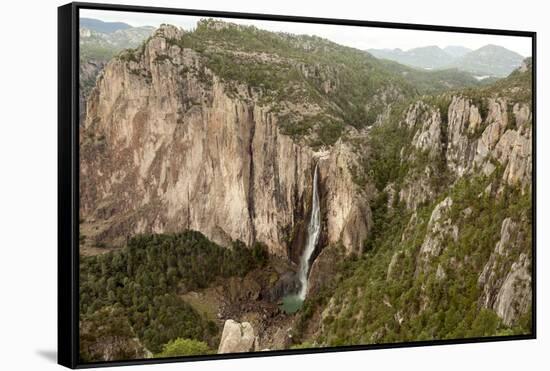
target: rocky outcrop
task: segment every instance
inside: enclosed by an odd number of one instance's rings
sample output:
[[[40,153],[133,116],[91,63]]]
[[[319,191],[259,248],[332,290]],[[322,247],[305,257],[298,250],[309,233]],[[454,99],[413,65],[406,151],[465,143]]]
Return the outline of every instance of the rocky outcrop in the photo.
[[[448,109],[448,144],[446,154],[447,166],[454,174],[460,177],[471,171],[474,163],[474,158],[477,164],[487,156],[490,144],[494,146],[494,136],[498,134],[503,122],[502,117],[499,117],[497,121],[493,117],[493,125],[489,125],[484,132],[480,147],[478,150],[478,140],[475,139],[475,135],[480,129],[482,125],[482,119],[477,106],[473,105],[469,99],[464,97],[453,97]],[[500,104],[493,102],[498,108],[500,114]],[[497,111],[493,107],[492,112]],[[493,116],[498,115],[493,112]]]
[[[430,162],[419,168],[416,167],[410,170],[399,190],[399,200],[405,203],[408,209],[416,209],[417,206],[435,197],[435,191],[432,183],[430,179],[434,173],[434,163],[437,163],[437,159],[444,155],[445,144],[443,138],[443,132],[441,116],[439,110],[421,101],[419,101],[409,107],[401,124],[406,128],[413,133],[411,147],[415,150],[410,153],[403,148],[401,154],[401,161],[404,163],[415,163],[422,154],[427,154]]]
[[[399,192],[399,200],[405,203],[408,209],[414,210],[421,204],[433,199],[436,194],[430,177],[435,173],[431,165],[428,165],[424,167],[423,171],[418,172],[412,171],[408,174]]]
[[[443,148],[442,137],[442,122],[439,110],[432,107],[421,101],[419,101],[410,107],[406,114],[405,125],[410,129],[416,129],[412,142],[413,147],[419,150],[429,152],[431,157],[439,157]]]
[[[338,274],[339,264],[337,264],[343,260],[344,255],[339,247],[335,245],[326,246],[315,259],[312,264],[308,278],[308,285],[307,296],[311,297],[330,285],[332,281]]]
[[[225,321],[220,343],[218,350],[218,354],[229,353],[238,353],[256,351],[256,338],[253,327],[250,323],[246,322],[239,323],[231,319]]]
[[[517,257],[517,244],[522,238],[518,223],[507,217],[502,223],[500,235],[500,239],[495,246],[494,250],[479,277],[478,282],[483,291],[480,300],[481,307],[492,309],[502,318],[506,326],[511,326],[530,308],[532,295],[531,284],[531,260],[526,253],[521,253]]]
[[[513,324],[524,314],[529,310],[532,304],[531,265],[531,259],[525,254],[521,254],[517,262],[514,262],[499,291],[494,306],[495,312],[502,318],[504,323],[509,326]]]
[[[531,117],[530,108],[525,104],[517,103],[513,104],[505,98],[486,98],[484,103],[487,107],[487,116],[482,120],[478,107],[469,99],[464,97],[454,97],[449,107],[448,118],[448,144],[446,154],[446,161],[450,170],[458,177],[468,174],[480,169],[488,176],[495,168],[491,161],[495,161],[505,166],[505,173],[502,177],[506,184],[525,186],[530,183],[531,171]],[[507,109],[512,104],[512,110]]]
[[[435,206],[427,226],[426,235],[419,252],[417,268],[416,274],[426,270],[428,264],[432,258],[440,255],[446,245],[446,239],[451,239],[455,241],[458,239],[458,227],[454,225],[452,220],[448,215],[448,214],[453,204],[451,197],[446,197],[445,199]]]
[[[413,136],[410,145],[412,149],[405,159],[402,154],[402,161],[412,163],[423,153],[427,153],[429,161],[423,168],[413,167],[403,181],[399,191],[399,199],[406,204],[408,209],[416,209],[418,205],[434,198],[437,193],[431,178],[443,169],[435,167],[443,165],[455,179],[476,173],[481,173],[490,176],[499,164],[505,169],[502,178],[503,184],[518,186],[524,191],[531,184],[532,142],[531,113],[529,105],[522,103],[514,103],[511,99],[487,97],[476,103],[466,96],[452,96],[448,109],[446,123],[441,119],[438,109],[421,101],[410,106],[404,115],[402,124],[413,132]],[[482,114],[480,106],[486,111]]]
[[[495,150],[496,156],[499,162],[506,165],[503,177],[504,181],[508,184],[515,185],[520,185],[522,189],[531,184],[532,168],[531,128],[528,128],[523,135],[517,130],[509,130],[504,133],[497,144]]]
[[[320,159],[320,177],[323,191],[321,211],[325,217],[328,243],[334,243],[341,241],[348,253],[362,251],[363,243],[366,238],[372,222],[372,216],[366,195],[355,186],[350,169],[356,162],[356,156],[348,145],[339,140],[332,148],[325,160]]]
[[[298,238],[296,226],[309,212],[312,187],[313,170],[318,158],[313,149],[280,133],[278,126],[279,116],[267,106],[258,104],[258,92],[238,85],[239,94],[235,96],[225,82],[208,69],[203,56],[191,49],[183,48],[172,41],[181,37],[183,31],[171,26],[163,26],[157,30],[141,51],[131,51],[111,61],[105,68],[88,100],[86,120],[81,136],[81,215],[88,242],[122,246],[126,236],[138,233],[158,233],[195,229],[221,245],[237,238],[249,245],[257,241],[265,243],[272,254],[287,257],[293,240]],[[354,154],[342,143],[329,148],[320,166],[320,177],[325,207],[323,211],[329,241],[341,240],[350,251],[359,250],[368,230],[370,210],[366,199],[352,182],[347,162],[353,161]]]

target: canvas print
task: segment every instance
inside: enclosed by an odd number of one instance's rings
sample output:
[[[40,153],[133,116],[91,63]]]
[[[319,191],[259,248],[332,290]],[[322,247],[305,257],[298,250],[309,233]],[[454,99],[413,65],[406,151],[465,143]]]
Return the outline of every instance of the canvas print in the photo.
[[[527,37],[290,22],[80,9],[79,40],[80,153],[79,266],[79,355],[81,362],[109,361],[440,340],[485,338],[532,333],[532,227],[532,160],[533,126],[531,38]]]

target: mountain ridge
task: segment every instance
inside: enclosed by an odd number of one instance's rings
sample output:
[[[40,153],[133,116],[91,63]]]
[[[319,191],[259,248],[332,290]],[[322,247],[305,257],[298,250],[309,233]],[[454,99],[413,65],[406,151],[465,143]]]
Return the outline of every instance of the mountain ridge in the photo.
[[[105,33],[111,33],[119,30],[123,30],[128,29],[133,27],[127,23],[121,22],[106,22],[98,19],[81,17],[79,20],[79,26],[85,28],[98,32]]]
[[[462,46],[448,46],[442,49],[437,46],[420,47],[407,50],[397,49],[367,49],[366,51],[379,58],[388,59],[413,67],[424,69],[436,69],[457,68],[466,72],[478,75],[485,76],[505,77],[519,66],[524,57],[517,53],[500,46],[489,44],[474,50],[469,49]]]

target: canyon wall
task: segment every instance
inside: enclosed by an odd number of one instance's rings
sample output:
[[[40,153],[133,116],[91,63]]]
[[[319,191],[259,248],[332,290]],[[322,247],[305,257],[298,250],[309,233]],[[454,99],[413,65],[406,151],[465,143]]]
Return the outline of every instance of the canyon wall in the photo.
[[[356,155],[343,144],[335,145],[318,154],[310,147],[279,132],[277,114],[258,103],[258,93],[244,87],[238,97],[230,93],[226,83],[205,66],[203,57],[196,52],[170,43],[172,39],[180,37],[183,31],[170,26],[160,27],[139,53],[113,59],[103,70],[88,100],[85,125],[81,132],[81,212],[82,230],[86,237],[83,250],[92,245],[121,246],[127,237],[137,233],[153,233],[172,232],[190,229],[201,231],[214,241],[224,245],[237,238],[250,245],[257,241],[265,243],[272,254],[287,257],[296,235],[298,221],[306,220],[310,207],[313,170],[316,162],[321,161],[320,184],[327,197],[325,215],[328,242],[341,241],[350,251],[360,249],[368,229],[368,201],[352,182],[348,167]]]

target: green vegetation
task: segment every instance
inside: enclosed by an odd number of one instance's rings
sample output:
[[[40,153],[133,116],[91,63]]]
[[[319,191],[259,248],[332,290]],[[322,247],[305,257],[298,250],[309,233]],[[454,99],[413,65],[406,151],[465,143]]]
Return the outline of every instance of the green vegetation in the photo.
[[[518,259],[520,252],[531,251],[531,194],[505,185],[498,197],[485,191],[488,184],[497,184],[503,173],[503,166],[498,166],[491,176],[474,176],[461,178],[453,184],[441,174],[433,174],[442,189],[436,198],[418,208],[415,215],[396,199],[392,205],[388,205],[388,194],[381,191],[371,204],[374,223],[362,255],[338,269],[344,274],[332,285],[333,291],[323,292],[307,300],[297,328],[296,338],[298,342],[307,340],[330,346],[440,339],[446,339],[530,333],[531,329],[530,315],[511,328],[507,327],[493,311],[481,308],[478,302],[481,294],[478,284],[478,277],[500,237],[500,229],[504,218],[510,217],[521,225],[518,235],[522,236],[499,262],[502,272],[508,272],[513,262]],[[414,165],[421,168],[434,161],[417,153],[414,157],[419,164],[403,165],[400,161],[400,148],[407,150],[411,132],[394,121],[371,129],[372,155],[369,159],[370,174],[378,189],[393,181],[398,193],[401,181]],[[425,269],[418,269],[419,250],[427,234],[428,221],[435,206],[447,196],[452,198],[453,204],[447,215],[459,229],[458,240],[444,239],[442,254],[431,258]],[[330,297],[332,309],[323,320],[323,331],[318,338],[304,339],[302,334],[314,312],[326,307]],[[438,266],[445,272],[445,277],[437,277]],[[448,99],[439,102],[443,111],[448,104]],[[388,270],[391,261],[393,266],[390,274]]]
[[[85,62],[91,60],[103,60],[107,61],[113,57],[117,54],[119,50],[108,45],[92,44],[81,44],[80,51],[80,61]]]
[[[529,333],[531,328],[528,318],[513,328],[507,328],[493,311],[479,308],[480,290],[477,283],[478,277],[499,238],[502,220],[507,216],[521,222],[530,216],[531,194],[520,195],[518,190],[507,188],[503,196],[496,201],[492,195],[485,195],[480,199],[476,196],[483,191],[489,179],[474,178],[461,181],[448,192],[454,201],[450,216],[461,232],[457,241],[448,240],[442,254],[430,261],[427,271],[418,274],[416,257],[425,237],[427,224],[434,207],[441,198],[417,210],[417,222],[412,230],[407,226],[412,214],[396,203],[392,209],[388,209],[383,199],[373,205],[373,211],[376,222],[364,253],[351,267],[351,276],[338,282],[333,297],[337,310],[324,319],[324,331],[317,341],[330,346],[365,343],[378,343],[491,336],[503,333],[512,334]],[[528,251],[531,243],[530,224],[523,221],[521,233],[526,237],[511,250],[504,263],[505,272],[517,258],[520,251]],[[395,253],[397,257],[391,276],[387,277],[387,270]],[[444,279],[435,278],[438,265],[447,273]],[[468,218],[464,218],[460,212],[469,206],[472,212]],[[405,228],[409,228],[404,241],[400,240]],[[400,324],[399,318],[407,319]]]
[[[81,36],[79,40],[80,50],[80,60],[85,62],[92,60],[105,62],[113,58],[116,54],[125,49],[139,47],[145,39],[150,36],[153,31],[153,27],[133,27],[114,33],[105,33],[93,31],[87,36]]]
[[[477,102],[483,101],[490,97],[503,97],[514,102],[528,104],[530,107],[532,103],[532,63],[531,58],[528,58],[525,63],[527,68],[523,71],[518,69],[513,72],[506,78],[498,80],[493,83],[478,89],[469,89],[465,91],[465,95]]]
[[[188,339],[177,338],[168,342],[168,343],[164,345],[162,351],[154,356],[157,358],[176,357],[181,356],[204,355],[209,354],[213,352],[206,343],[199,341]]]
[[[122,61],[127,62],[139,62],[139,55],[137,51],[133,49],[126,49],[121,52],[117,57]]]
[[[80,268],[80,312],[82,322],[93,322],[95,313],[105,307],[114,307],[126,316],[129,323],[147,349],[155,353],[161,352],[163,344],[178,337],[203,341],[214,341],[219,331],[215,323],[205,319],[177,295],[188,291],[206,287],[220,277],[242,276],[249,271],[266,263],[267,253],[264,245],[256,244],[251,250],[239,241],[234,242],[232,248],[226,248],[216,245],[199,232],[187,231],[181,234],[138,236],[130,239],[124,249],[105,254],[91,257],[81,257]]]
[[[267,32],[256,28],[220,22],[211,19],[201,21],[194,32],[185,33],[181,39],[167,39],[170,44],[192,49],[204,56],[205,65],[215,74],[227,82],[226,89],[229,94],[239,94],[238,84],[244,86],[244,90],[258,95],[260,104],[267,106],[274,112],[282,110],[289,103],[322,107],[322,111],[312,117],[293,111],[286,111],[281,119],[283,132],[296,139],[315,133],[310,144],[314,147],[333,144],[342,134],[346,124],[360,128],[373,123],[386,105],[385,99],[400,99],[416,95],[415,88],[398,75],[389,70],[377,59],[359,50],[342,46],[318,37]]]
[[[308,342],[304,342],[304,343],[292,345],[291,348],[292,349],[309,349],[314,348],[319,346],[314,343]]]
[[[484,81],[478,81],[471,73],[459,70],[455,68],[429,71],[410,67],[388,60],[381,60],[387,69],[403,77],[403,79],[414,86],[420,94],[436,94],[446,92],[450,90],[457,90],[467,88],[479,87],[487,83]]]
[[[372,127],[369,133],[368,151],[360,167],[352,171],[357,182],[361,182],[360,172],[366,172],[378,191],[370,202],[374,221],[363,252],[360,256],[337,263],[339,275],[323,290],[306,300],[297,322],[294,337],[296,345],[306,341],[329,346],[510,335],[531,333],[532,324],[530,312],[526,313],[512,326],[506,326],[496,313],[480,303],[484,292],[477,281],[501,237],[501,227],[505,218],[511,218],[520,229],[514,233],[512,244],[506,248],[506,254],[497,257],[496,279],[503,279],[522,253],[530,258],[532,242],[532,196],[530,190],[508,185],[502,181],[505,166],[494,161],[495,169],[488,177],[479,172],[459,178],[450,174],[446,166],[443,153],[435,158],[412,147],[411,142],[417,127],[409,128],[402,123],[410,104],[393,105],[390,117],[383,124]],[[428,235],[428,224],[435,206],[449,196],[453,202],[449,210],[444,211],[444,220],[459,230],[456,239],[444,234],[440,238],[441,253],[423,260],[419,257],[420,249]],[[389,192],[384,189],[391,183],[396,195],[411,176],[420,172],[427,176],[435,195],[414,210],[409,210],[396,196],[389,205]],[[487,98],[480,90],[507,98],[509,114],[516,101],[525,95],[518,89],[510,99],[504,92],[512,86],[520,86],[528,80],[526,72],[514,72],[510,78],[472,92],[468,90],[462,93],[471,99],[485,119]],[[442,116],[442,141],[446,146],[447,134],[447,115],[452,96],[444,94],[437,96],[424,96],[421,100],[426,104],[439,110]],[[322,326],[319,334],[312,338],[307,335],[312,321],[318,321],[322,312]],[[428,166],[434,170],[429,176],[422,172]],[[511,118],[507,127],[514,129],[516,124]]]
[[[102,358],[101,343],[105,347],[110,347],[109,351],[116,354],[122,359],[132,359],[137,357],[141,358],[139,354],[142,349],[139,343],[134,340],[136,335],[129,322],[125,312],[119,306],[105,307],[95,312],[88,315],[85,322],[80,322],[79,338],[80,340],[80,357],[83,362],[93,362]]]
[[[404,105],[393,107],[389,121],[383,125],[378,125],[373,127],[370,132],[369,145],[370,146],[368,162],[364,165],[375,185],[380,191],[388,184],[392,182],[396,183],[400,183],[408,172],[408,163],[401,161],[401,150],[409,147],[413,133],[402,125],[400,121],[404,115],[405,111],[408,106]]]
[[[345,124],[339,119],[323,115],[305,116],[306,117],[297,118],[291,115],[285,115],[280,117],[279,126],[281,133],[288,135],[296,139],[309,134],[313,131],[315,131],[315,136],[307,143],[312,147],[317,148],[323,146],[329,146],[334,144],[341,136],[345,128]]]

